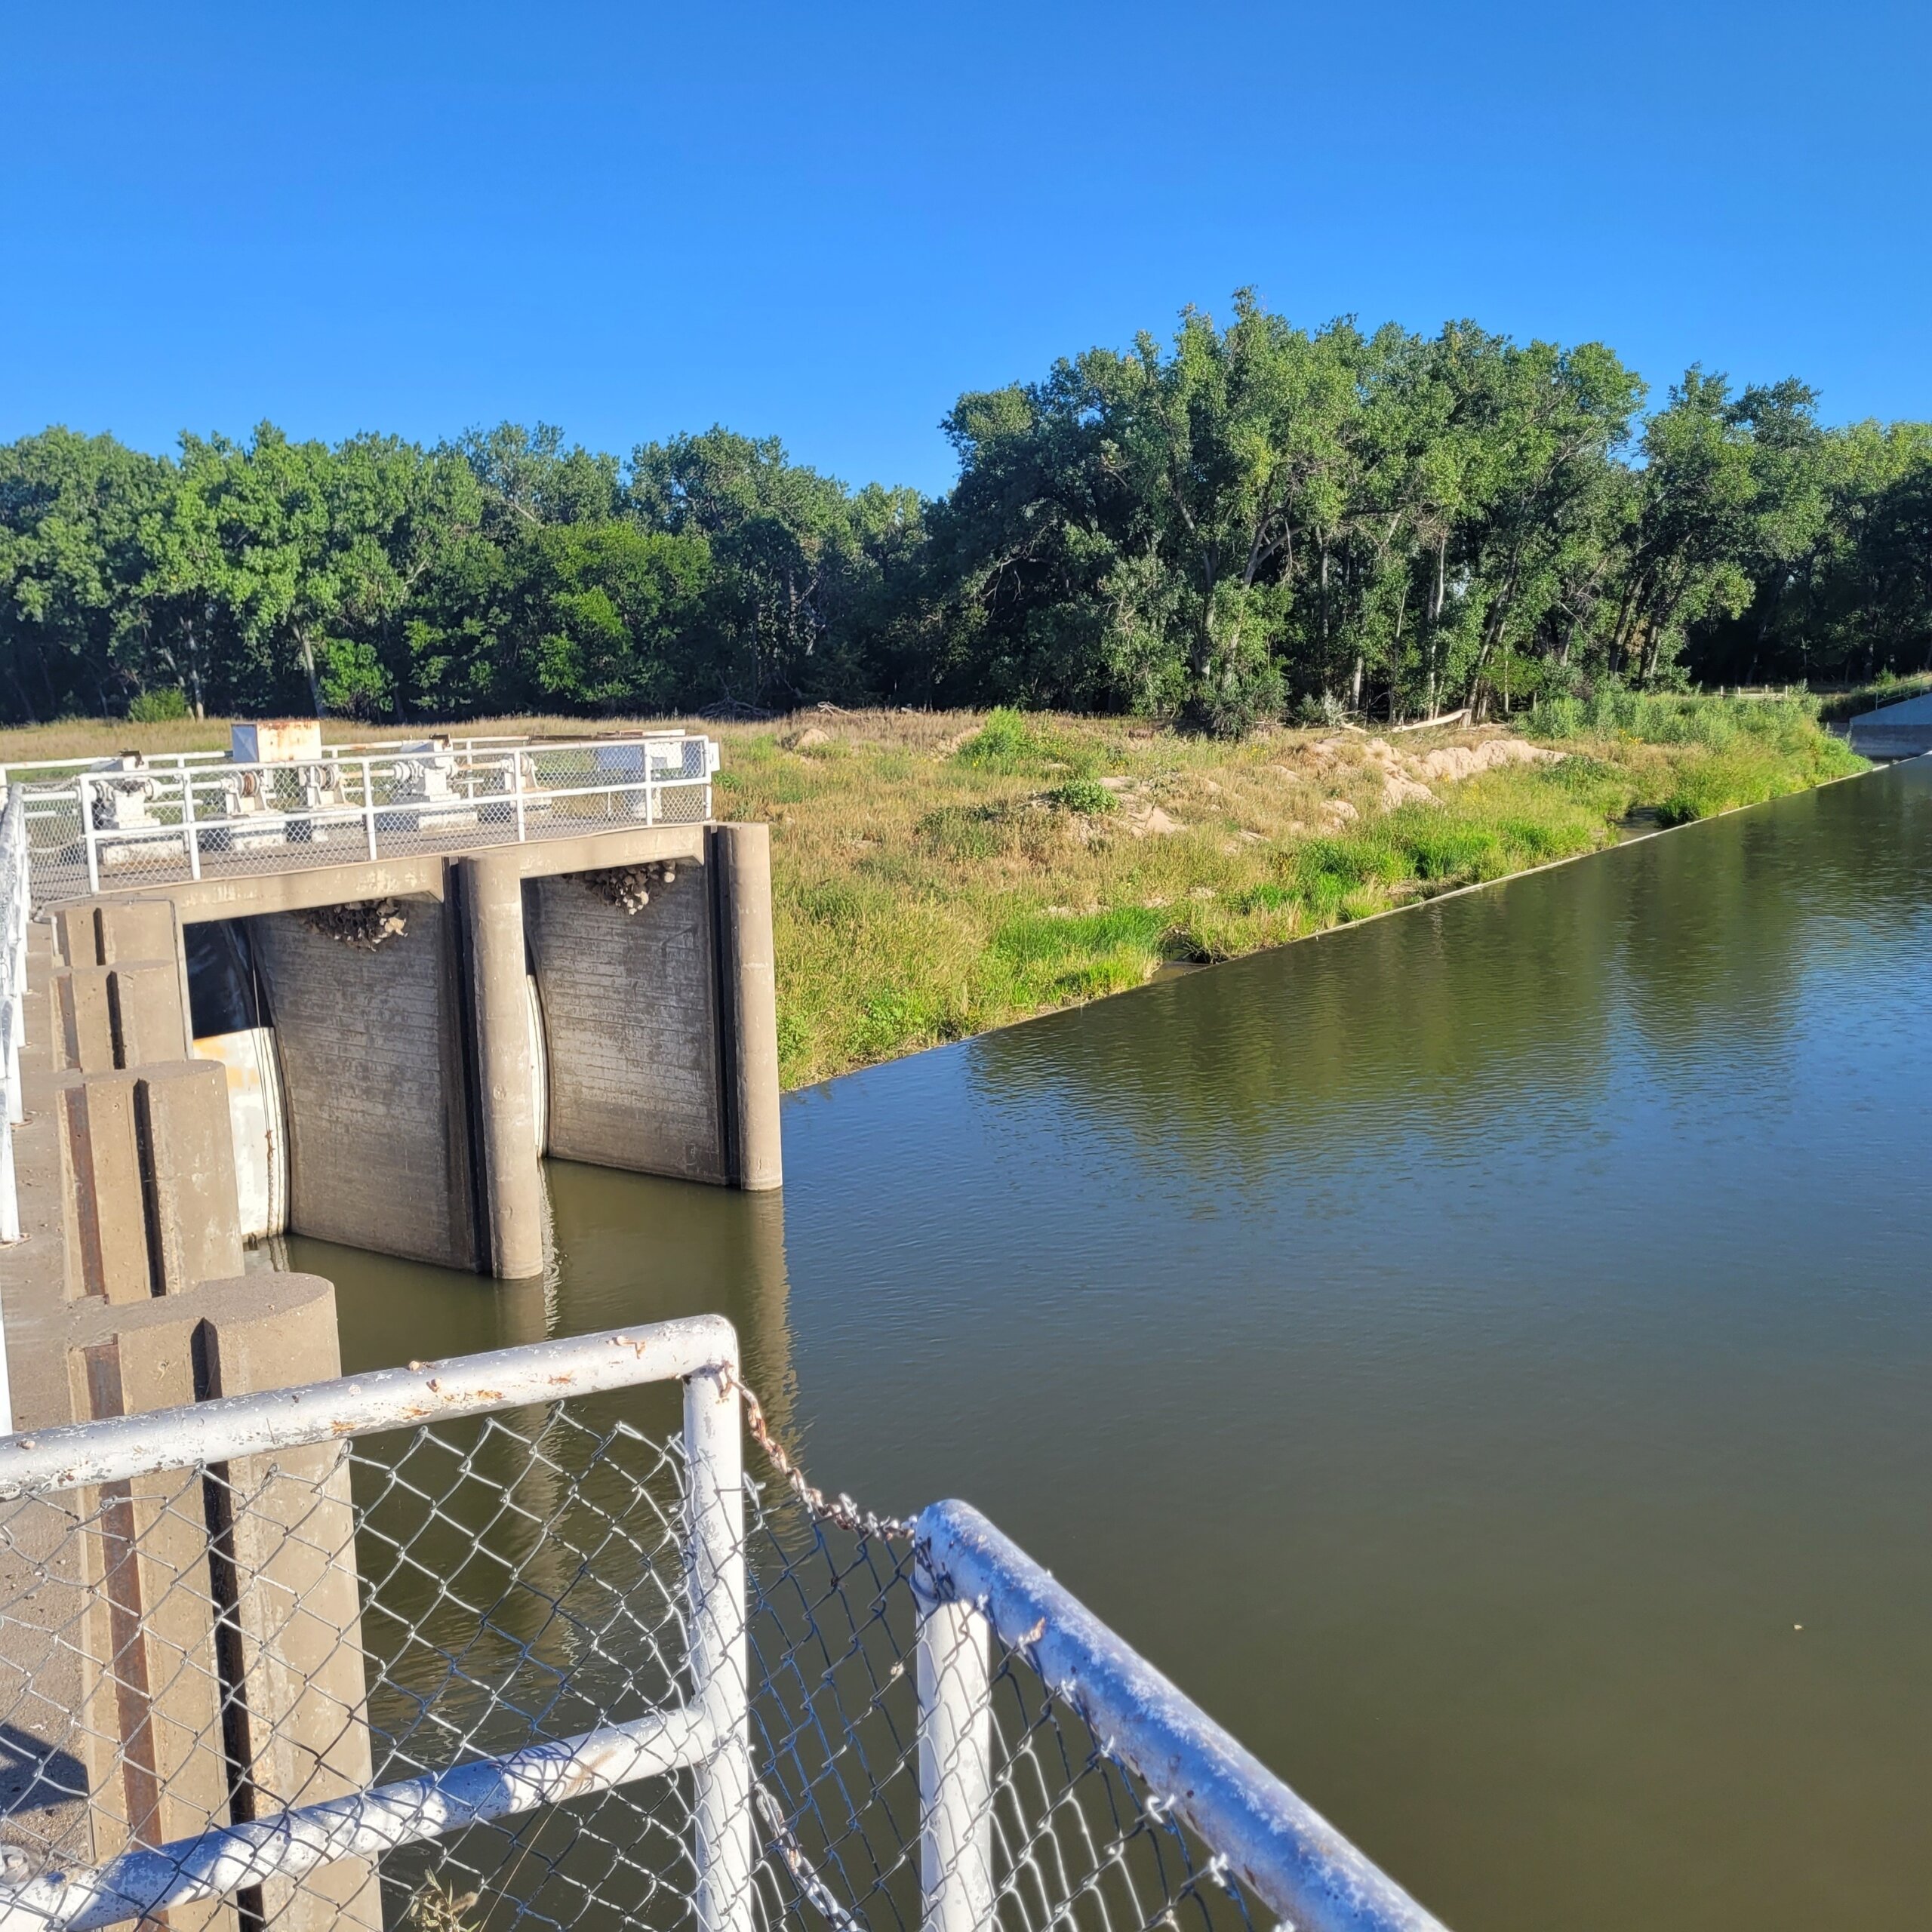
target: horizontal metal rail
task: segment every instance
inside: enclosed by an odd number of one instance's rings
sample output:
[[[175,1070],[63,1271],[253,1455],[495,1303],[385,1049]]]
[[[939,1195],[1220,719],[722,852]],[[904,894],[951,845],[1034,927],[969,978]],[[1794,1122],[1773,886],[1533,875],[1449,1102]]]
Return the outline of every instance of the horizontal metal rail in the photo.
[[[372,1858],[407,1845],[703,1763],[717,1740],[703,1713],[688,1706],[380,1787],[155,1847],[131,1850],[94,1871],[48,1873],[14,1888],[0,1882],[0,1932],[89,1932],[277,1878],[297,1879],[318,1866],[346,1857]]]
[[[1300,1932],[1444,1932],[1441,1924],[1337,1830],[981,1515],[964,1502],[946,1501],[929,1506],[914,1522],[918,1552],[914,1588],[928,1602],[969,1604],[1080,1714],[1097,1735],[1172,1807],[1250,1890]]]
[[[0,1501],[122,1481],[426,1423],[602,1392],[650,1382],[680,1380],[736,1364],[736,1333],[724,1316],[704,1315],[534,1344],[169,1410],[0,1437]]]
[[[61,774],[72,775],[101,767],[103,759],[97,754],[56,759],[12,761],[0,764],[0,786],[35,774]],[[417,740],[401,737],[394,739],[330,743],[306,755],[303,761],[331,761],[389,755]],[[445,741],[451,750],[461,752],[478,749],[541,749],[553,743],[579,742],[536,739],[516,734],[448,737]],[[198,768],[230,760],[229,751],[212,749],[182,752],[143,753],[145,764],[150,768]],[[651,737],[674,740],[689,734],[675,729],[632,737],[589,741],[604,743],[634,743]]]

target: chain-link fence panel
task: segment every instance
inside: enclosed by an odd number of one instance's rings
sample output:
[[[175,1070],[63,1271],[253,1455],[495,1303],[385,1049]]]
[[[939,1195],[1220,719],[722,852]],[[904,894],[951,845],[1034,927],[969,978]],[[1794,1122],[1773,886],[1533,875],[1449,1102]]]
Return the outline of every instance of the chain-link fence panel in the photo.
[[[442,1932],[639,1927],[672,1932],[1236,1931],[1314,1901],[1297,1925],[1423,1928],[1434,1923],[962,1505],[901,1523],[825,1500],[794,1471],[740,1382],[729,1326],[709,1318],[0,1441],[0,1932],[143,1923],[292,1932],[327,1925]],[[778,1478],[761,1488],[740,1466],[740,1401]]]

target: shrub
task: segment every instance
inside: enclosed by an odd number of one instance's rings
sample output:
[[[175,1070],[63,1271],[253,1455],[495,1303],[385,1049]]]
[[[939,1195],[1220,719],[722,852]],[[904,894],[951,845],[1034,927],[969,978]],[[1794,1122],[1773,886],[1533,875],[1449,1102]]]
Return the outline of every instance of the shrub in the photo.
[[[1229,739],[1244,737],[1265,719],[1281,716],[1285,694],[1280,668],[1263,651],[1246,650],[1230,653],[1212,663],[1200,677],[1187,707],[1189,721],[1213,737]]]
[[[128,715],[132,723],[151,724],[183,719],[189,716],[189,709],[185,694],[177,687],[138,693],[129,703]]]
[[[956,755],[961,763],[981,768],[1010,771],[1041,757],[1044,748],[1022,714],[1009,707],[998,707],[990,712],[980,730],[960,746]]]
[[[1088,778],[1075,778],[1066,781],[1046,794],[1046,802],[1059,810],[1089,817],[1103,816],[1117,809],[1117,801],[1113,793],[1098,781]]]

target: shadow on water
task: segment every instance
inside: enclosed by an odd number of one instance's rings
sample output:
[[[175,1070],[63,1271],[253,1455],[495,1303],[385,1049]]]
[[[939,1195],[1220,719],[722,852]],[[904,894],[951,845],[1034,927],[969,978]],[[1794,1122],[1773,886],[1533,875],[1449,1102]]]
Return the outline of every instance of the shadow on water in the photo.
[[[1909,767],[1810,794],[848,1078],[788,1102],[783,1202],[554,1166],[557,1266],[548,1288],[506,1287],[298,1241],[294,1260],[337,1280],[351,1367],[716,1307],[739,1324],[750,1373],[826,1484],[892,1511],[958,1493],[984,1506],[1454,1925],[1500,1928],[1916,1927],[1932,1878],[1920,1797],[1932,1777],[1932,1433],[1922,1166],[1932,1111],[1932,771]]]

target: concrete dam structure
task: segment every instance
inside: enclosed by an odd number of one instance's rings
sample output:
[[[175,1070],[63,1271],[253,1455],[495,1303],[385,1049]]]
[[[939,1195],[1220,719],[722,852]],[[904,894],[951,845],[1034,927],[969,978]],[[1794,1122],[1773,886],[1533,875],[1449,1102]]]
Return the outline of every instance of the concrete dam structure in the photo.
[[[254,727],[235,749],[281,754],[152,768],[122,764],[38,785],[23,771],[35,886],[53,919],[52,997],[63,1071],[91,1079],[173,1052],[224,1069],[242,1238],[295,1232],[501,1277],[540,1272],[546,1230],[543,1155],[757,1190],[781,1181],[768,832],[709,818],[715,746],[676,734],[557,746],[440,740],[401,749],[325,753],[318,740],[263,746]]]
[[[1864,756],[1882,761],[1921,757],[1932,751],[1932,693],[1903,700],[1853,718],[1847,734],[1853,749]]]

